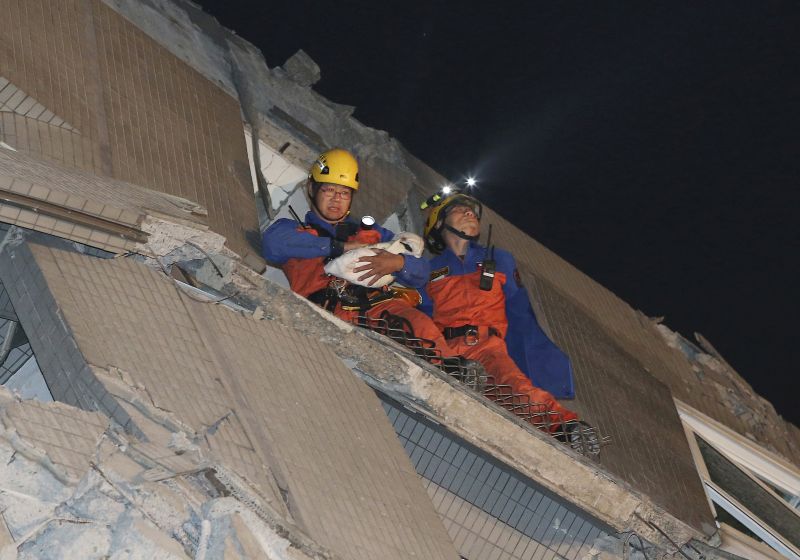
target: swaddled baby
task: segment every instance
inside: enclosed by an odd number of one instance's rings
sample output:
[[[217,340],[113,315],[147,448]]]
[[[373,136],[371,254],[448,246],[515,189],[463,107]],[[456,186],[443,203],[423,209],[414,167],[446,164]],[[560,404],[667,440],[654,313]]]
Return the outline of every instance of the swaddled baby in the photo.
[[[351,250],[326,264],[324,268],[326,273],[346,280],[353,284],[377,288],[385,286],[394,281],[394,275],[385,275],[369,286],[370,277],[360,281],[357,278],[364,272],[355,273],[352,269],[360,267],[359,258],[376,255],[376,249],[382,249],[395,254],[409,254],[420,258],[425,247],[422,237],[412,233],[402,232],[393,237],[392,241],[379,243]]]

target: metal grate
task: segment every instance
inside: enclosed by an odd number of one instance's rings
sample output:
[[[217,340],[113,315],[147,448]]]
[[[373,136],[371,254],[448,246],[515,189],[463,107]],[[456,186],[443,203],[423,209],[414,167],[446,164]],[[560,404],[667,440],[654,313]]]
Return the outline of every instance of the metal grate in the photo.
[[[514,470],[419,415],[408,410],[379,392],[385,410],[417,473],[422,477],[435,506],[458,550],[466,559],[530,560],[575,559],[586,556],[597,538],[613,533],[612,529]]]
[[[409,349],[416,355],[518,417],[528,422],[579,452],[588,456],[596,456],[602,447],[610,443],[610,438],[602,436],[597,428],[578,422],[565,422],[558,412],[548,410],[545,404],[531,401],[529,395],[514,392],[511,386],[496,383],[493,377],[485,372],[479,363],[459,357],[443,357],[432,341],[414,336],[412,327],[406,319],[386,313],[378,319],[361,315],[354,320],[355,324],[388,337]]]

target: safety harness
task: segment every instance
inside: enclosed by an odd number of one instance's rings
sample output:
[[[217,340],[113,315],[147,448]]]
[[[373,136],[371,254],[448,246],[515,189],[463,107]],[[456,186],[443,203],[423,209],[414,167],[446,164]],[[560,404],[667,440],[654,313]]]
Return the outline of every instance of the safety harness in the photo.
[[[401,298],[400,291],[408,289],[396,288],[372,289],[362,286],[355,285],[338,278],[333,278],[327,287],[308,295],[307,299],[332,313],[339,303],[343,310],[364,312],[383,302],[397,298]]]
[[[332,277],[327,286],[308,295],[307,299],[332,313],[339,303],[344,311],[358,311],[362,313],[386,301],[393,299],[404,299],[414,306],[421,304],[421,296],[415,289],[396,287],[386,287],[378,289],[357,285],[340,278]],[[358,232],[358,225],[351,222],[341,222],[336,225],[333,235],[326,229],[316,224],[308,224],[304,227],[312,229],[321,237],[333,238],[340,247]],[[326,258],[324,262],[328,262],[340,255],[333,255]]]
[[[455,327],[445,327],[442,331],[444,337],[448,340],[463,337],[466,344],[472,346],[476,344],[480,339],[480,327],[475,325],[468,324]],[[488,336],[501,336],[500,331],[492,327],[488,327]]]

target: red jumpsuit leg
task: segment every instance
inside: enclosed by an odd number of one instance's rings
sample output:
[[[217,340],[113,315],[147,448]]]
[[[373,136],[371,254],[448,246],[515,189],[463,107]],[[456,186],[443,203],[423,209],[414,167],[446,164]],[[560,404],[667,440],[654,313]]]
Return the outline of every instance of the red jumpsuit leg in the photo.
[[[510,386],[514,392],[528,395],[532,404],[541,403],[540,407],[532,406],[531,411],[536,413],[554,412],[548,416],[546,421],[550,430],[555,431],[562,429],[563,422],[578,419],[578,415],[562,406],[550,393],[533,385],[530,380],[518,367],[508,354],[506,344],[499,336],[489,336],[479,341],[476,345],[470,346],[465,343],[462,338],[450,340],[453,351],[473,360],[480,362],[489,375],[493,376],[495,383]],[[545,417],[541,414],[530,419],[532,423],[539,425],[544,423]]]
[[[453,357],[457,356],[452,350],[431,318],[404,300],[394,299],[381,303],[367,311],[363,314],[372,319],[380,319],[384,312],[403,318],[409,322],[413,330],[413,337],[432,341],[434,349],[443,357]],[[333,314],[347,322],[354,323],[359,315],[357,311],[347,311],[338,306]]]
[[[414,337],[428,340],[432,342],[435,349],[439,351],[443,357],[452,357],[456,355],[451,349],[441,332],[430,317],[407,302],[399,299],[394,299],[380,304],[366,312],[367,317],[378,319],[385,312],[402,318],[408,321],[412,325]]]

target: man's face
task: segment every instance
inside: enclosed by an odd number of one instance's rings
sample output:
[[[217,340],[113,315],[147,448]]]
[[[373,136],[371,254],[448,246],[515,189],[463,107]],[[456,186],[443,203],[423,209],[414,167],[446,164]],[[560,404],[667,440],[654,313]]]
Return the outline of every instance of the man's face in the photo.
[[[478,235],[480,231],[480,222],[474,210],[471,206],[461,204],[457,204],[448,210],[445,220],[446,224],[463,233],[470,236]]]
[[[339,185],[329,184],[321,184],[316,194],[315,199],[316,210],[323,219],[331,223],[336,223],[340,221],[347,215],[352,201],[353,189]]]

